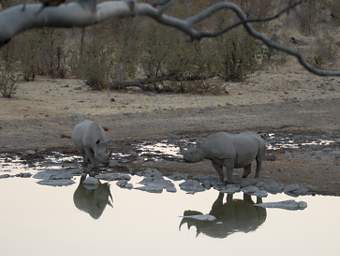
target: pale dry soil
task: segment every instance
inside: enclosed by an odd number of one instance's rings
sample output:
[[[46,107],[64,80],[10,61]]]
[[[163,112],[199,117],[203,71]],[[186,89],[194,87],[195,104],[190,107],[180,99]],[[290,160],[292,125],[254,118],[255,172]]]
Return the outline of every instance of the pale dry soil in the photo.
[[[73,149],[69,136],[74,125],[84,118],[94,119],[109,129],[114,141],[114,151],[123,152],[132,143],[145,140],[153,140],[205,133],[221,130],[235,132],[247,130],[266,132],[276,131],[303,134],[316,133],[337,135],[340,139],[340,78],[321,78],[308,73],[298,66],[288,63],[284,67],[267,69],[253,73],[244,83],[226,83],[225,87],[229,94],[213,95],[183,95],[134,92],[91,91],[80,80],[55,80],[40,78],[36,82],[20,83],[17,94],[13,99],[0,98],[0,152],[18,152],[30,149],[41,151],[55,149],[67,151]],[[303,183],[315,187],[320,191],[340,195],[340,162],[331,155],[315,158],[304,152],[299,151],[289,158],[284,151],[275,153],[278,160],[271,162],[265,161],[262,175],[286,183]],[[192,165],[173,161],[157,163],[141,163],[141,165],[159,167],[161,171],[168,172],[174,171],[191,173],[214,174],[213,169],[207,161]]]

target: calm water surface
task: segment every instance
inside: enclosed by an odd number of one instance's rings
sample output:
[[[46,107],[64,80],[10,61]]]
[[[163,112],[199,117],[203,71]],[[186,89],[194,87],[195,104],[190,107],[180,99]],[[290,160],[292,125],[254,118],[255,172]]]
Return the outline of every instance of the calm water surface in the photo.
[[[66,187],[53,187],[37,185],[34,179],[9,178],[0,180],[0,256],[33,255],[200,255],[315,255],[340,256],[339,232],[340,228],[340,197],[300,197],[296,200],[306,200],[309,206],[303,211],[288,211],[276,209],[263,210],[253,206],[249,199],[244,201],[240,193],[227,203],[225,196],[222,202],[217,191],[211,190],[193,195],[185,194],[182,190],[175,193],[152,194],[136,190],[121,189],[112,182],[109,189],[105,184],[98,193],[87,192],[78,187],[79,179],[76,180],[76,184]],[[217,220],[211,223],[185,220],[181,217],[187,211],[208,214],[212,208]],[[265,202],[292,199],[282,194],[262,199]],[[113,196],[112,208],[108,204],[110,192]]]

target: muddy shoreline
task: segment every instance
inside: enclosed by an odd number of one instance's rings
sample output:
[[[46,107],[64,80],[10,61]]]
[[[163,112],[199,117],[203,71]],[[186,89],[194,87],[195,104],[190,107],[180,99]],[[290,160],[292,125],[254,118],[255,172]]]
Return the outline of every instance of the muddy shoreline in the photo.
[[[266,158],[261,175],[261,179],[268,180],[274,180],[285,185],[296,184],[301,184],[310,188],[313,192],[323,195],[335,195],[340,196],[340,135],[336,133],[331,133],[327,134],[314,132],[306,134],[287,132],[279,133],[263,133],[262,136],[267,140],[267,151]],[[118,164],[112,170],[120,172],[135,173],[141,170],[150,168],[159,170],[164,175],[170,175],[176,173],[180,173],[187,176],[196,178],[200,176],[217,176],[209,161],[204,161],[193,164],[189,164],[182,161],[179,151],[179,146],[184,146],[206,135],[206,133],[199,133],[201,134],[176,136],[161,140],[152,140],[115,143],[113,158]],[[72,148],[61,148],[47,149],[43,151],[30,150],[0,154],[0,158],[5,156],[9,159],[17,158],[21,160],[26,164],[30,166],[34,166],[48,159],[54,158],[59,159],[68,158],[72,159],[71,163],[81,163],[81,158],[78,157],[74,158],[79,153]],[[63,160],[55,162],[60,166],[70,164],[69,160],[64,161]],[[240,176],[241,170],[235,170],[236,176]],[[248,180],[252,180],[253,172]],[[61,156],[60,153],[65,154]]]
[[[18,95],[10,100],[0,98],[0,153],[8,152],[19,154],[31,151],[38,155],[56,151],[72,155],[77,153],[70,139],[72,128],[76,123],[85,118],[92,119],[108,128],[113,141],[113,152],[137,154],[132,145],[144,142],[153,142],[165,140],[172,141],[188,138],[197,138],[215,131],[226,131],[230,132],[251,131],[266,133],[280,133],[306,137],[315,135],[320,137],[338,139],[340,135],[340,80],[333,78],[320,78],[311,75],[293,65],[288,65],[280,70],[259,72],[252,75],[246,82],[225,85],[230,94],[224,95],[189,95],[155,94],[139,92],[100,92],[88,90],[79,80],[50,80],[41,78],[35,82],[19,84]],[[262,176],[287,184],[299,183],[311,186],[321,193],[336,195],[340,195],[340,162],[337,156],[340,146],[336,144],[332,146],[328,146],[278,150],[272,153],[274,161],[265,161]],[[167,159],[160,161],[145,161],[136,159],[122,164],[129,170],[152,167],[158,169],[163,173],[180,172],[195,176],[200,175],[216,175],[211,165],[207,160],[193,165]]]

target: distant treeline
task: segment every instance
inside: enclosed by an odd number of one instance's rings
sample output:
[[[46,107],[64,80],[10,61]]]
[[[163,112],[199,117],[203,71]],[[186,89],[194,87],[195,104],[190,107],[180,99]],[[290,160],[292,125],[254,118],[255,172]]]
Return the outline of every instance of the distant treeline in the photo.
[[[89,85],[97,89],[112,87],[120,88],[131,81],[137,81],[144,85],[151,81],[161,82],[162,80],[181,81],[197,80],[218,77],[225,80],[241,81],[250,72],[272,59],[273,53],[247,35],[242,28],[234,30],[221,37],[213,39],[205,39],[199,42],[190,42],[189,38],[178,31],[160,25],[149,19],[137,17],[126,19],[115,19],[96,26],[84,29],[55,29],[47,28],[28,31],[18,36],[5,47],[0,50],[1,65],[3,69],[21,73],[23,79],[29,81],[40,75],[56,78],[74,77],[86,80]],[[336,13],[340,13],[340,4],[336,4],[337,1],[316,1],[312,0],[295,11],[297,15],[302,32],[306,34],[313,33],[313,24],[318,21],[317,14],[322,5],[332,9],[331,13],[337,20]],[[288,1],[266,0],[235,0],[246,12],[250,17],[266,16],[272,14]],[[183,17],[197,12],[215,1],[209,0],[180,0],[173,3],[168,12],[174,15]],[[218,30],[237,20],[230,12],[224,12],[214,16],[209,21],[198,25],[204,30]],[[284,21],[280,21],[280,25],[264,24],[257,25],[257,29],[271,34],[276,26],[284,26]],[[5,8],[11,5],[25,1],[0,0],[1,5]]]

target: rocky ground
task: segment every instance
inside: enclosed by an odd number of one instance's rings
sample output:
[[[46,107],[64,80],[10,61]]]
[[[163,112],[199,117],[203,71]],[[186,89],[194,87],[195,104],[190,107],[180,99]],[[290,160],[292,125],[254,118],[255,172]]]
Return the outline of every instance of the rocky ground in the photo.
[[[180,139],[188,136],[194,138],[216,131],[226,131],[235,132],[249,130],[260,132],[278,132],[302,135],[317,134],[340,139],[340,79],[316,77],[306,72],[293,62],[289,62],[279,69],[271,67],[253,74],[243,83],[223,83],[226,93],[218,95],[187,95],[159,94],[131,91],[113,92],[109,91],[99,92],[89,90],[80,80],[52,80],[41,78],[34,82],[19,84],[18,92],[15,98],[11,99],[0,98],[0,152],[23,152],[30,150],[37,152],[48,152],[54,150],[74,154],[74,148],[69,138],[73,125],[83,118],[92,118],[108,128],[114,142],[114,152],[131,153],[131,145],[145,140],[150,141]],[[295,150],[280,150],[273,152],[276,161],[265,161],[262,176],[286,184],[300,183],[310,186],[319,192],[340,195],[340,175],[339,144],[335,143],[330,147],[324,147]],[[176,172],[199,175],[215,175],[210,163],[205,161],[197,164],[188,164],[178,161],[145,162],[136,160],[126,164],[127,168],[150,167],[156,168],[165,173],[172,173]]]

